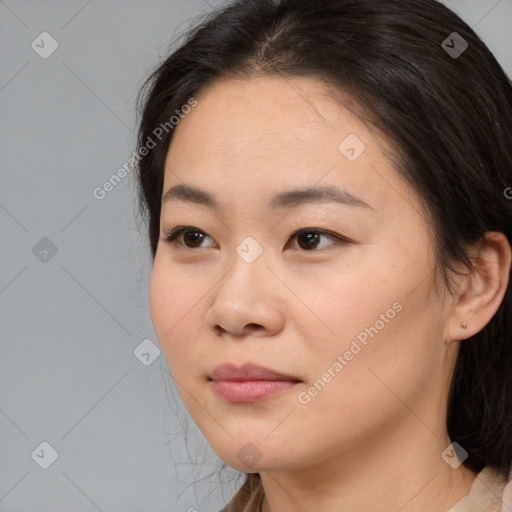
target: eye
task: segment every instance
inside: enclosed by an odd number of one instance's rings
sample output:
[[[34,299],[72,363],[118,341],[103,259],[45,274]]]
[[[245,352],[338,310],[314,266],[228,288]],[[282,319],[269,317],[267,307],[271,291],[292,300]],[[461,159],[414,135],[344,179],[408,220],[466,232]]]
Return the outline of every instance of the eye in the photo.
[[[174,245],[183,246],[183,244],[180,239],[183,233],[183,239],[185,242],[185,248],[195,248],[200,247],[200,245],[205,238],[211,238],[198,228],[191,227],[177,226],[167,233],[166,234],[163,241]]]
[[[201,243],[206,239],[212,240],[205,232],[193,227],[177,226],[164,235],[163,241],[172,244],[179,246],[186,249],[194,249],[201,248]],[[333,245],[336,243],[348,243],[349,240],[338,235],[323,230],[311,228],[303,228],[292,233],[290,240],[297,238],[298,243],[300,248],[306,251],[311,251],[317,249],[321,249],[325,247],[318,243],[323,237],[335,242],[327,245]]]
[[[325,247],[325,243],[322,247],[319,243],[322,237],[329,239],[335,243],[346,243],[348,240],[323,230],[311,228],[306,228],[295,231],[290,237],[290,239],[297,237],[297,241],[300,248],[309,251],[316,249],[321,249]],[[335,244],[326,244],[330,246]]]

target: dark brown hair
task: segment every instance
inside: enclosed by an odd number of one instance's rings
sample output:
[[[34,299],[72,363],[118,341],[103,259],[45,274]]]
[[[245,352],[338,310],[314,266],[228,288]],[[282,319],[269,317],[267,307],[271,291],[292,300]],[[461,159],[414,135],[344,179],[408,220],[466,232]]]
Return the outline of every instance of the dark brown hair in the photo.
[[[386,135],[393,144],[397,172],[418,192],[430,220],[439,270],[449,290],[448,272],[460,263],[474,269],[465,249],[489,231],[500,231],[512,241],[512,201],[505,198],[504,190],[512,184],[512,83],[489,50],[471,28],[447,7],[435,0],[237,0],[213,12],[188,33],[186,39],[148,78],[138,96],[140,120],[138,143],[139,150],[174,113],[215,80],[226,77],[249,77],[259,74],[312,77],[352,97],[359,116]],[[477,472],[490,465],[507,476],[512,462],[512,286],[509,282],[504,299],[495,315],[482,331],[461,343],[450,391],[447,418],[448,435],[469,453],[463,464]],[[170,128],[138,166],[140,212],[148,224],[149,241],[153,258],[157,249],[165,157],[174,132]],[[463,40],[468,46],[459,56],[450,53],[449,48],[460,47]]]

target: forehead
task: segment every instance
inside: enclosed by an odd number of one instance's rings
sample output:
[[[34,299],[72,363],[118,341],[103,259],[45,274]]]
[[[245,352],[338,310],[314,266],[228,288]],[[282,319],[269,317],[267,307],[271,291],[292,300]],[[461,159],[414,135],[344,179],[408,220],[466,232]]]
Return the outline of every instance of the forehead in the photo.
[[[312,79],[304,78],[285,78],[270,76],[263,76],[247,79],[225,79],[214,82],[196,97],[198,103],[193,112],[181,121],[174,134],[176,144],[184,142],[190,147],[201,147],[203,152],[208,150],[228,159],[236,157],[239,150],[258,158],[269,155],[279,158],[292,152],[306,154],[313,149],[317,151],[322,147],[328,150],[331,142],[336,150],[340,133],[335,133],[343,124],[343,129],[361,132],[366,131],[364,125],[356,116],[342,108],[329,94],[324,85]]]
[[[406,195],[411,193],[399,177],[391,161],[383,154],[382,149],[389,149],[382,138],[377,138],[376,130],[370,130],[362,120],[335,99],[325,85],[311,78],[261,76],[248,79],[223,79],[215,82],[195,96],[198,105],[181,119],[174,132],[167,156],[164,183],[164,193],[170,186],[183,181],[201,183],[210,190],[218,191],[219,195],[233,193],[271,193],[294,184],[306,187],[316,183],[341,185],[379,208],[401,187]]]

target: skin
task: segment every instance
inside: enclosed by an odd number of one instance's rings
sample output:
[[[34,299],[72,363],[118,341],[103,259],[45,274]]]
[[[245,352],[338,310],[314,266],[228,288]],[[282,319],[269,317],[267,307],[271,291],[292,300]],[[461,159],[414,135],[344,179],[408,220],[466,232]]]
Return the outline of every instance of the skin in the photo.
[[[195,96],[199,104],[178,124],[167,155],[163,191],[176,184],[196,185],[210,192],[221,204],[220,211],[182,200],[172,200],[162,205],[161,233],[150,281],[150,309],[155,331],[186,408],[218,456],[237,470],[260,473],[265,491],[264,511],[292,512],[298,510],[400,512],[447,511],[468,493],[476,475],[463,466],[453,470],[440,456],[450,442],[446,429],[446,404],[449,384],[460,342],[482,329],[497,310],[505,292],[511,260],[510,245],[501,233],[490,233],[472,253],[481,257],[478,273],[454,278],[454,297],[443,288],[438,296],[434,290],[434,257],[428,222],[422,214],[418,195],[403,181],[385,154],[391,148],[384,138],[337,102],[323,85],[313,79],[261,76],[244,80],[222,79]],[[223,362],[259,364],[303,380],[291,390],[252,404],[231,403],[216,395],[207,377],[212,369]],[[336,185],[367,202],[371,209],[332,203],[311,203],[289,209],[271,210],[266,204],[275,193],[297,187]],[[397,302],[403,307],[343,368],[306,406],[298,401],[298,393],[309,390],[365,328],[372,326]],[[165,233],[177,225],[192,226],[206,235],[198,248],[164,242]],[[323,234],[312,250],[289,236],[299,228],[323,229],[350,240],[344,244]],[[337,147],[350,134],[356,134],[367,148],[352,162]],[[264,250],[251,264],[238,255],[236,247],[250,235]],[[250,441],[262,456],[249,468],[236,454]]]

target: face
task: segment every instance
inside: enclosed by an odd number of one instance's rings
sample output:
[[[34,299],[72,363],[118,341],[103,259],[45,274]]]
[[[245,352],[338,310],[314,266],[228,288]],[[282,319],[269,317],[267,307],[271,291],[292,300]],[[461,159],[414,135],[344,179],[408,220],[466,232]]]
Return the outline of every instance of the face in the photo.
[[[171,193],[161,207],[161,233],[150,281],[150,307],[154,328],[184,404],[215,452],[232,467],[249,472],[278,469],[298,469],[354,455],[388,435],[433,437],[423,423],[444,429],[443,402],[455,354],[449,354],[444,342],[448,312],[444,300],[434,294],[432,274],[434,259],[427,223],[420,212],[419,199],[399,175],[384,153],[389,149],[382,137],[333,99],[321,83],[305,78],[258,77],[247,80],[221,80],[196,96],[197,106],[178,123],[167,156],[163,192],[178,185],[202,189],[214,199],[215,205],[193,194]],[[212,381],[212,372],[223,363],[263,366],[286,377],[261,383],[262,374],[245,374],[245,382],[233,382],[241,375],[220,374]],[[339,189],[339,197],[290,193],[311,188],[316,192]],[[171,242],[165,241],[166,233],[179,226],[187,228]]]

